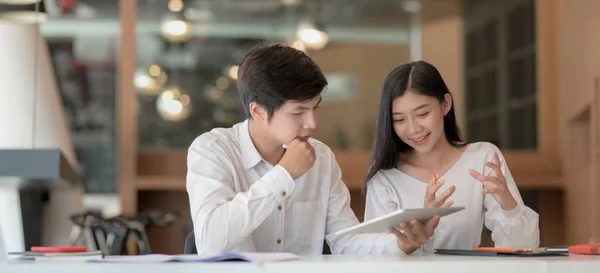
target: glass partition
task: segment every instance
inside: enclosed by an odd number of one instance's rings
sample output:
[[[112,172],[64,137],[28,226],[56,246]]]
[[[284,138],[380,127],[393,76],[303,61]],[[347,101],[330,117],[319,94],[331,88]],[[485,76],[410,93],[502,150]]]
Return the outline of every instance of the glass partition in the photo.
[[[380,89],[386,75],[393,67],[410,59],[410,17],[415,7],[399,4],[395,1],[170,1],[140,1],[138,9],[138,68],[135,79],[139,95],[139,149],[143,152],[185,150],[195,137],[215,127],[228,127],[245,119],[237,93],[236,80],[236,69],[244,54],[253,46],[260,43],[285,42],[307,52],[322,68],[329,82],[319,113],[317,130],[313,136],[338,150],[369,150],[371,143]]]
[[[119,13],[117,0],[77,2],[65,1],[44,1],[48,15],[48,21],[40,24],[40,31],[46,37],[56,76],[56,81],[60,91],[67,121],[85,185],[86,193],[103,194],[117,192],[116,134],[116,102],[119,41]]]

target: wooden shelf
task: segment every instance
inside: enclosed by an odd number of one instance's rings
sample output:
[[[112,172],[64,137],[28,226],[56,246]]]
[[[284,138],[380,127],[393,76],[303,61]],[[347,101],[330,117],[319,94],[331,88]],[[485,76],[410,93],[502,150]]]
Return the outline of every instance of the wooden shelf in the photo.
[[[507,161],[512,174],[519,188],[536,190],[563,189],[563,184],[561,178],[561,165],[556,155],[536,152],[507,151],[502,153]],[[185,152],[170,152],[169,153],[139,154],[138,159],[138,175],[136,186],[138,190],[185,190]],[[358,152],[335,152],[336,159],[342,171],[342,178],[350,190],[361,190],[370,155],[368,151],[360,151]]]
[[[186,191],[186,178],[181,176],[175,175],[171,176],[157,175],[155,176],[138,176],[136,182],[136,186],[137,190],[181,190]],[[350,190],[360,190],[360,184],[350,184],[346,183]]]
[[[187,152],[183,151],[164,151],[162,152],[139,152],[137,155],[137,172],[138,176],[174,176],[172,175],[181,176],[185,176],[187,168],[186,162]]]
[[[181,190],[186,191],[186,180],[185,176],[175,175],[170,176],[162,175],[156,175],[154,176],[138,176],[136,182],[136,186],[137,190]]]
[[[179,176],[138,176],[136,183],[137,190],[164,190],[168,191],[177,190],[186,191],[186,181],[185,177]],[[551,176],[543,176],[527,175],[521,176],[517,175],[513,175],[519,189],[522,190],[559,190],[563,188],[563,183],[561,177]],[[348,180],[351,181],[355,181],[355,183],[350,183],[344,181],[349,190],[361,190],[362,183],[356,183],[357,180]]]
[[[514,178],[517,184],[518,190],[562,190],[564,187],[564,185],[561,177],[551,176],[532,176],[526,175],[524,176],[515,176]]]

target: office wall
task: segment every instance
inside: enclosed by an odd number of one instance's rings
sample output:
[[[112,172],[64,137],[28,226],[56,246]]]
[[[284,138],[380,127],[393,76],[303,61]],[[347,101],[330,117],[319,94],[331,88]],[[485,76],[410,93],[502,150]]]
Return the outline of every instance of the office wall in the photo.
[[[347,43],[345,44],[330,44],[322,50],[309,53],[325,74],[336,73],[345,73],[356,76],[357,84],[357,95],[347,100],[331,101],[324,100],[320,107],[318,114],[318,120],[319,124],[313,136],[336,149],[336,129],[340,128],[345,135],[349,150],[367,150],[371,147],[381,90],[385,78],[392,69],[398,65],[409,60],[409,46],[401,44],[375,44]]]
[[[543,244],[562,244],[565,240],[565,228],[561,171],[556,167],[561,165],[558,153],[558,126],[556,108],[555,71],[556,67],[554,61],[556,52],[554,48],[555,39],[554,19],[552,11],[554,0],[537,0],[536,5],[536,39],[538,98],[538,150],[530,152],[511,151],[507,150],[503,152],[509,163],[525,200],[539,210],[540,216],[541,239]],[[432,0],[423,0],[422,5],[421,32],[422,42],[422,58],[434,64],[440,71],[453,95],[458,122],[462,130],[463,136],[467,136],[466,119],[466,95],[464,91],[464,32],[463,1],[457,0],[440,1]]]
[[[584,243],[590,241],[600,241],[600,211],[598,200],[600,196],[598,176],[598,149],[599,143],[595,131],[598,127],[598,102],[592,101],[599,91],[600,71],[600,38],[598,30],[600,26],[600,18],[597,13],[600,8],[600,1],[592,0],[539,0],[538,4],[547,6],[554,15],[554,22],[549,22],[555,30],[555,44],[548,44],[547,47],[555,47],[557,99],[558,122],[560,143],[560,150],[566,195],[566,209],[567,243]]]
[[[447,86],[454,98],[454,105],[458,124],[462,131],[464,137],[466,134],[465,106],[464,89],[464,70],[463,61],[464,57],[463,34],[463,29],[464,21],[462,13],[462,1],[458,0],[436,1],[438,0],[422,0],[421,29],[421,58],[435,66],[440,72]]]

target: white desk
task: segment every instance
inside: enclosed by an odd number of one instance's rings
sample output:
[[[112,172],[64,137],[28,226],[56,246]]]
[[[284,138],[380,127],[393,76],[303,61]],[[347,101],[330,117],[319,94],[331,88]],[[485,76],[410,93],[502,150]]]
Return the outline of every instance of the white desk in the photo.
[[[419,273],[428,272],[451,273],[520,273],[558,273],[562,272],[593,273],[600,273],[600,256],[583,256],[524,258],[526,257],[482,257],[429,255],[423,256],[390,257],[386,256],[302,256],[301,260],[275,263],[255,264],[240,262],[206,263],[133,264],[119,264],[68,262],[43,262],[7,261],[0,263],[0,273],[28,273],[49,272],[72,273],[114,273],[118,272],[139,273],[185,273],[214,272],[273,273],[315,273],[319,272],[334,273],[365,273]]]
[[[556,273],[561,272],[580,273],[589,272],[600,273],[600,256],[576,256],[554,257],[488,257],[429,255],[431,256],[424,256],[388,257],[374,256],[326,256],[304,257],[299,261],[280,263],[266,264],[262,265],[266,272],[284,272],[295,273],[306,272],[349,273],[353,272],[382,273],[420,273],[427,272],[450,273],[505,273],[509,272],[542,273]]]

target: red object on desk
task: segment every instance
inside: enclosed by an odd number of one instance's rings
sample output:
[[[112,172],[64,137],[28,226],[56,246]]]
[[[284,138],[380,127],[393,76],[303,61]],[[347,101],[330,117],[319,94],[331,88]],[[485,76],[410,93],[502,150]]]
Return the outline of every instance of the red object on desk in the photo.
[[[571,246],[567,249],[569,253],[579,254],[596,255],[600,255],[600,242],[596,242],[594,243],[577,245]]]
[[[77,246],[33,246],[31,248],[31,252],[44,253],[69,252],[87,252],[87,247]]]

